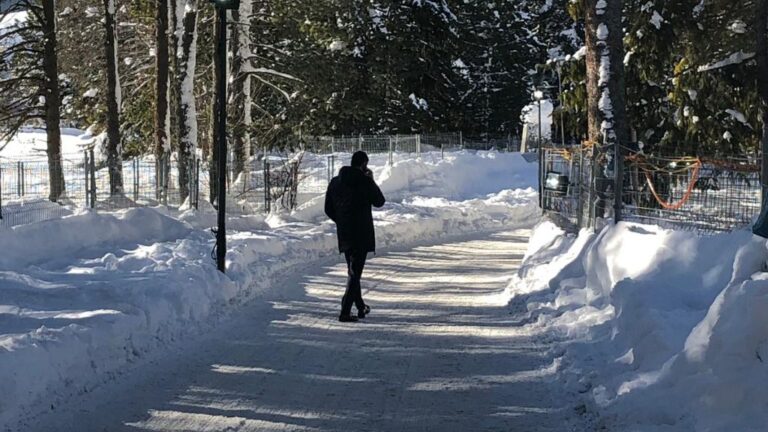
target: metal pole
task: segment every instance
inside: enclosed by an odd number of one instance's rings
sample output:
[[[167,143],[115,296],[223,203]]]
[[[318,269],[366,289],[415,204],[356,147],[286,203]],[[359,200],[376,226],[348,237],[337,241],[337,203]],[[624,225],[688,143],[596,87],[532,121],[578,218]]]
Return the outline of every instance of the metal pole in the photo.
[[[565,114],[562,98],[562,90],[561,71],[561,67],[559,63],[557,68],[559,92],[558,95],[560,103],[560,122],[561,142],[561,146],[565,147],[564,117],[564,112]]]
[[[421,136],[420,134],[416,136],[416,149],[417,157],[420,157],[421,153]]]
[[[4,219],[3,218],[2,213],[2,165],[0,165],[0,220]]]
[[[270,170],[270,166],[269,162],[265,160],[264,170],[265,174],[264,179],[265,177],[265,205],[266,213],[271,213],[271,185]]]
[[[542,144],[542,137],[541,106],[541,99],[539,99],[538,102],[538,145],[539,149],[541,148]]]
[[[199,196],[200,174],[200,159],[196,159],[195,185],[195,209],[199,209]]]
[[[226,106],[227,100],[226,87],[227,23],[226,9],[218,7],[216,10],[217,14],[219,35],[215,55],[219,57],[217,76],[218,98],[218,114],[219,121],[217,134],[218,138],[218,183],[217,187],[218,213],[218,224],[216,234],[216,258],[218,270],[224,273],[226,262],[226,194],[227,172],[227,158],[226,125],[227,113]]]
[[[623,180],[623,159],[620,142],[617,138],[615,143],[614,158],[615,165],[614,172],[615,179],[614,180],[614,219],[615,223],[621,222],[622,216]]]
[[[88,170],[89,172],[89,162],[88,151],[84,149],[84,162],[85,184],[84,182],[85,189],[85,206],[88,207],[89,205],[89,195],[88,190],[89,190],[88,186],[89,176]]]
[[[136,157],[133,162],[134,167],[133,172],[134,170],[134,201],[138,201],[139,197],[140,180],[139,175],[139,165],[140,167],[139,159],[140,158]]]
[[[543,192],[544,178],[544,157],[545,157],[543,149],[540,145],[538,149],[539,167],[538,185],[539,195],[539,205],[543,212],[544,209],[544,196]]]
[[[575,185],[577,185],[577,222],[578,228],[584,228],[583,221],[583,186],[584,164],[583,149],[579,151],[578,174],[575,178],[576,180]]]
[[[17,162],[17,195],[20,197],[24,196],[23,195],[23,164],[21,161]]]
[[[89,150],[89,157],[90,165],[89,169],[91,186],[90,189],[91,198],[90,201],[90,207],[95,209],[96,198],[97,196],[96,183],[95,160],[94,149],[92,146]]]

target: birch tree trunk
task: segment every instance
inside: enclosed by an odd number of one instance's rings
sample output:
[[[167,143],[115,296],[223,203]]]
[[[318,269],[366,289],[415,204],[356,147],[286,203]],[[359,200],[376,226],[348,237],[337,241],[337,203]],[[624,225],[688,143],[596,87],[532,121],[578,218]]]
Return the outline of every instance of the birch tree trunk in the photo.
[[[116,9],[114,0],[104,0],[105,14],[105,27],[106,33],[105,50],[107,65],[107,161],[110,183],[110,195],[120,195],[123,191],[122,166],[122,151],[120,141],[120,120],[121,90],[118,72],[117,37],[115,22]]]
[[[230,71],[231,93],[233,108],[231,115],[232,124],[233,166],[235,178],[244,171],[247,160],[250,155],[250,129],[252,121],[251,112],[252,101],[251,96],[251,76],[248,71],[251,56],[250,20],[254,4],[249,0],[245,0],[241,2],[239,10],[232,10],[232,20],[234,24],[230,40],[230,49],[231,67]]]
[[[194,78],[196,66],[197,34],[197,0],[176,0],[176,30],[178,47],[177,48],[177,69],[176,83],[179,100],[178,109],[179,139],[178,160],[179,184],[180,198],[182,202],[189,197],[189,184],[193,159],[197,145],[197,115],[194,91]]]
[[[56,26],[56,4],[54,0],[43,2],[43,15],[44,51],[43,62],[45,89],[45,118],[47,141],[47,150],[49,174],[49,200],[55,202],[59,199],[65,190],[65,186],[62,167],[61,146],[60,112],[61,102],[58,75],[58,64]]]

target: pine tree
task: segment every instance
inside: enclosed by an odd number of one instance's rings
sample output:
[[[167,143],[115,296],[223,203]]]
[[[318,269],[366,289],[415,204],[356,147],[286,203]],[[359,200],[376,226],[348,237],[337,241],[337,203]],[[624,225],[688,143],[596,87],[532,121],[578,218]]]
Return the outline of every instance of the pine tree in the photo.
[[[762,158],[761,175],[763,191],[763,206],[765,207],[768,200],[768,157],[764,156],[768,153],[768,0],[758,0],[756,7],[755,33],[756,45],[758,90],[761,103],[761,117],[762,123],[761,150]]]
[[[169,9],[168,0],[157,0],[156,4],[155,55],[155,80],[156,84],[155,119],[154,123],[155,133],[155,155],[158,161],[171,154],[170,141],[170,133],[169,78],[170,69],[169,60],[169,37],[168,33],[169,27]]]
[[[32,0],[19,0],[0,15],[3,22],[13,22],[0,32],[0,105],[0,139],[12,138],[25,124],[45,123],[49,174],[49,200],[56,202],[64,192],[65,187],[62,168],[60,118],[61,101],[58,65],[55,2],[51,0],[40,2]]]
[[[110,195],[117,195],[123,193],[122,164],[122,153],[120,133],[120,109],[122,102],[122,92],[118,69],[119,60],[118,56],[115,0],[104,0],[105,50],[107,78],[107,163],[110,181]]]

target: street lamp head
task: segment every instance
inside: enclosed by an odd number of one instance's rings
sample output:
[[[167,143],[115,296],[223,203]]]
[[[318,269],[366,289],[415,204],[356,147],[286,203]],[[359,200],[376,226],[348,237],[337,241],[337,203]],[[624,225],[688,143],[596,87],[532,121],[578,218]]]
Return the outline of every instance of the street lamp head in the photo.
[[[240,0],[208,0],[212,3],[218,8],[221,9],[239,9]]]
[[[540,90],[535,90],[533,94],[534,98],[538,101],[542,100],[544,96],[543,92]]]

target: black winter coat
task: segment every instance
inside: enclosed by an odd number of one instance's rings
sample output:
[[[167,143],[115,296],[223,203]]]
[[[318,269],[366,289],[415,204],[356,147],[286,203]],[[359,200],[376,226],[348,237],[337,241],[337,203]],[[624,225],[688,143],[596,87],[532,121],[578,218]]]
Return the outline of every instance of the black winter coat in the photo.
[[[340,171],[339,175],[331,180],[327,190],[325,202],[325,214],[336,223],[339,249],[340,252],[352,251],[375,252],[375,237],[371,206],[381,207],[385,204],[385,199],[380,189],[372,178],[366,176],[362,170],[345,165]]]

